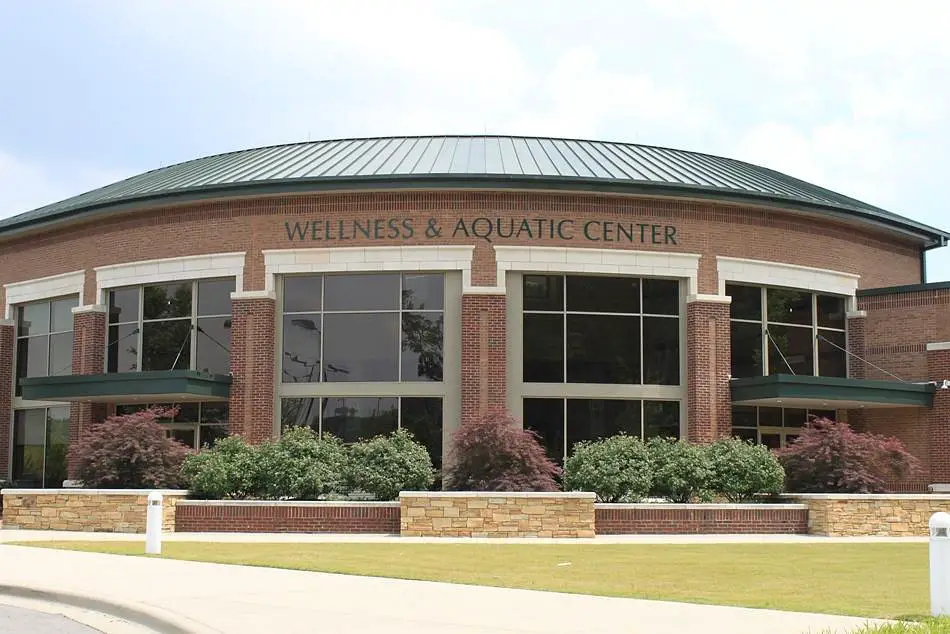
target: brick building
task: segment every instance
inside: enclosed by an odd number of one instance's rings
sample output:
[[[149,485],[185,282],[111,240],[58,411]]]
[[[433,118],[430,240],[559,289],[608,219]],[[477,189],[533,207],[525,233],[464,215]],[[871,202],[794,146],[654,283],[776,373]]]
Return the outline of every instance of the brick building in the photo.
[[[418,137],[314,142],[229,153],[165,167],[0,222],[0,396],[0,473],[26,485],[58,486],[69,476],[66,448],[105,415],[155,404],[177,404],[178,416],[166,423],[170,435],[196,448],[235,432],[258,442],[296,424],[353,440],[403,427],[412,431],[440,464],[457,425],[493,408],[506,408],[539,433],[552,456],[561,461],[576,441],[618,433],[679,436],[700,443],[731,434],[777,447],[792,441],[810,414],[835,416],[863,429],[899,436],[926,467],[922,480],[895,484],[910,491],[950,481],[950,390],[939,389],[950,376],[950,285],[925,283],[925,252],[946,245],[950,234],[779,173],[730,159],[630,144],[509,137]]]

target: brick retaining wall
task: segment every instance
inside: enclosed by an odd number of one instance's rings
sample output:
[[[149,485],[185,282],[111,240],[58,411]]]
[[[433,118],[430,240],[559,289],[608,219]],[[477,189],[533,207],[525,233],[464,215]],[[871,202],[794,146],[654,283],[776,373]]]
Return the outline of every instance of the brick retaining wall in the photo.
[[[700,504],[597,504],[595,508],[596,518],[596,532],[600,535],[651,534],[803,534],[808,532],[808,507],[803,504]]]
[[[889,494],[867,495],[825,494],[803,494],[791,496],[809,506],[809,534],[833,536],[862,536],[923,537],[929,534],[928,522],[932,514],[938,511],[950,512],[950,495],[932,494]]]
[[[4,504],[3,529],[53,530],[132,533],[144,533],[146,528],[147,498],[151,490],[85,489],[6,489],[1,492]],[[163,495],[163,530],[172,533],[175,529],[176,504],[187,495],[187,491],[160,491]]]
[[[330,502],[218,501],[186,500],[179,503],[176,513],[176,532],[183,532],[345,533],[364,533],[395,534],[399,532],[399,502]]]

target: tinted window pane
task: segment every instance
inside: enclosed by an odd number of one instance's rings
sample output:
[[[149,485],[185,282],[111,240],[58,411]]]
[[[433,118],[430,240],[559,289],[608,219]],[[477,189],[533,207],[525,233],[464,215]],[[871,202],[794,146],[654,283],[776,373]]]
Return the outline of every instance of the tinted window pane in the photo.
[[[195,369],[218,374],[226,375],[230,373],[231,317],[218,317],[216,318],[202,318],[197,321],[198,330],[196,337],[196,360]]]
[[[53,301],[51,305],[51,332],[61,332],[72,331],[73,327],[73,318],[72,309],[78,306],[78,297],[69,298]]]
[[[845,300],[841,297],[817,295],[818,325],[822,327],[833,328],[845,330]]]
[[[401,381],[441,381],[443,377],[443,317],[441,313],[402,313],[402,356]]]
[[[836,420],[837,414],[835,410],[809,410],[808,415],[808,419],[809,421],[814,418],[825,418],[829,420]]]
[[[324,399],[323,434],[330,434],[348,443],[390,433],[396,430],[398,422],[397,398],[331,398]]]
[[[756,429],[733,428],[732,432],[732,436],[740,439],[754,443],[758,443],[758,433]]]
[[[200,422],[203,424],[227,424],[228,420],[229,408],[228,403],[216,403],[210,402],[201,404],[200,413]]]
[[[642,280],[643,288],[643,313],[648,314],[671,315],[678,315],[680,302],[679,295],[679,283],[675,280],[646,279]]]
[[[550,458],[558,463],[562,463],[564,458],[564,401],[560,399],[524,399],[523,404],[523,427],[534,432],[540,436],[540,441]]]
[[[283,341],[281,362],[283,382],[318,382],[320,378],[320,348],[321,344],[320,319],[320,314],[298,314],[283,316]]]
[[[813,358],[814,354],[812,330],[808,328],[779,326],[770,326],[769,331],[772,341],[769,342],[769,368],[770,374],[782,374],[813,375]]]
[[[48,345],[49,341],[47,336],[39,336],[17,340],[17,378],[29,377],[48,376]]]
[[[760,443],[773,450],[781,448],[781,434],[774,434],[762,433]]]
[[[804,426],[807,419],[807,412],[805,409],[787,408],[783,410],[783,418],[784,426],[787,427],[796,428]]]
[[[48,488],[61,488],[63,483],[67,478],[67,456],[69,440],[69,425],[70,411],[68,407],[55,407],[48,410],[46,433],[46,445],[44,471],[45,479],[44,486]]]
[[[568,399],[567,404],[567,432],[568,454],[572,454],[576,442],[605,438],[623,433],[629,436],[641,437],[641,413],[639,400],[576,399]]]
[[[109,323],[131,322],[139,320],[139,300],[140,290],[137,286],[133,288],[119,289],[109,292]]]
[[[177,318],[182,317],[190,317],[192,312],[192,283],[173,283],[145,286],[143,290],[143,311],[145,320]]]
[[[25,486],[42,487],[44,471],[44,452],[46,411],[42,409],[20,410],[15,413],[13,447],[13,479],[17,486]]]
[[[200,408],[198,403],[181,403],[174,406],[177,410],[177,412],[174,416],[174,422],[178,422],[197,423],[199,420],[199,412]]]
[[[376,381],[398,381],[399,331],[399,313],[360,313],[356,314],[325,314],[324,355],[325,359],[324,380],[330,382]]]
[[[198,316],[223,315],[232,315],[230,294],[235,291],[235,283],[234,279],[198,281]]]
[[[321,399],[315,398],[290,399],[286,398],[281,400],[281,430],[283,431],[292,427],[309,427],[315,431],[319,431],[319,420]]]
[[[766,292],[766,297],[769,322],[775,323],[812,325],[812,294],[791,290],[769,288]]]
[[[643,383],[658,385],[680,385],[680,350],[679,346],[680,334],[679,319],[657,317],[643,317]]]
[[[213,447],[217,440],[229,436],[227,426],[219,425],[203,425],[199,427],[199,448],[206,448]]]
[[[734,285],[726,284],[726,294],[732,298],[730,309],[731,318],[736,319],[753,320],[762,321],[761,298],[761,288],[748,286]]]
[[[524,314],[523,381],[528,382],[564,382],[563,332],[564,315]]]
[[[523,295],[524,311],[560,311],[564,310],[563,295],[563,276],[523,275]]]
[[[732,409],[732,427],[757,427],[756,408],[748,406],[734,406]]]
[[[761,324],[731,322],[731,374],[733,378],[740,378],[762,376],[762,339]]]
[[[436,469],[441,468],[442,462],[442,441],[443,425],[442,402],[440,398],[405,398],[401,398],[401,427],[412,434],[415,440],[425,446]]]
[[[67,332],[51,335],[49,344],[50,348],[49,367],[49,376],[55,376],[68,375],[72,374],[72,358],[73,336],[73,332]]]
[[[353,310],[398,310],[401,304],[400,297],[400,276],[396,274],[355,274],[353,275],[326,275],[325,280],[325,310],[330,311]]]
[[[142,358],[142,371],[182,369],[189,369],[191,364],[190,353],[191,322],[175,321],[147,323],[143,325],[142,342],[143,351]]]
[[[644,438],[663,437],[680,439],[680,403],[676,401],[644,401],[643,405],[644,427]]]
[[[38,303],[23,306],[18,309],[18,336],[45,334],[49,332],[50,324],[50,305],[47,303]]]
[[[844,332],[824,331],[819,331],[818,349],[819,359],[819,375],[831,377],[847,377],[847,356],[843,349],[846,345],[846,336]]]
[[[413,310],[442,310],[444,305],[444,277],[440,274],[403,274],[402,308]]]
[[[640,382],[640,317],[568,315],[567,324],[567,381],[573,383],[596,383],[635,384]]]
[[[623,277],[577,276],[567,276],[567,310],[581,312],[630,313],[638,313],[640,305],[640,282],[639,278]]]
[[[284,312],[311,312],[321,310],[322,302],[322,276],[288,276],[283,279],[283,300]]]
[[[185,446],[189,448],[194,448],[196,439],[197,432],[196,429],[179,429],[168,429],[169,437]]]
[[[781,408],[773,407],[759,407],[759,427],[779,427],[783,426],[783,413]]]
[[[126,325],[109,327],[109,343],[107,351],[107,372],[132,372],[137,370],[138,338],[138,327],[135,323]]]

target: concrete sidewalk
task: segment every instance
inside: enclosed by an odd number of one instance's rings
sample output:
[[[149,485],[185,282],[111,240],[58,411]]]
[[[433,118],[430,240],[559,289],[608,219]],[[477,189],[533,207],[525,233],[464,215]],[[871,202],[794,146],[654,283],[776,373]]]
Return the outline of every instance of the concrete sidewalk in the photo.
[[[330,574],[52,550],[0,544],[0,603],[5,592],[38,589],[54,599],[58,594],[109,601],[129,615],[140,614],[152,619],[155,631],[238,634],[268,632],[287,634],[321,632],[364,634],[610,634],[621,632],[633,634],[799,634],[824,631],[845,632],[864,624],[864,619],[740,608],[612,598]]]

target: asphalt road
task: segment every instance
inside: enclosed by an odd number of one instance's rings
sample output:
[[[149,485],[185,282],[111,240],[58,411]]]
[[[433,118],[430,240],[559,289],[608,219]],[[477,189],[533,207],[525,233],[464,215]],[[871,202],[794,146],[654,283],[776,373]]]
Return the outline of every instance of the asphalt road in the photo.
[[[0,632],[7,634],[101,634],[100,630],[94,629],[61,615],[52,614],[0,604]]]

